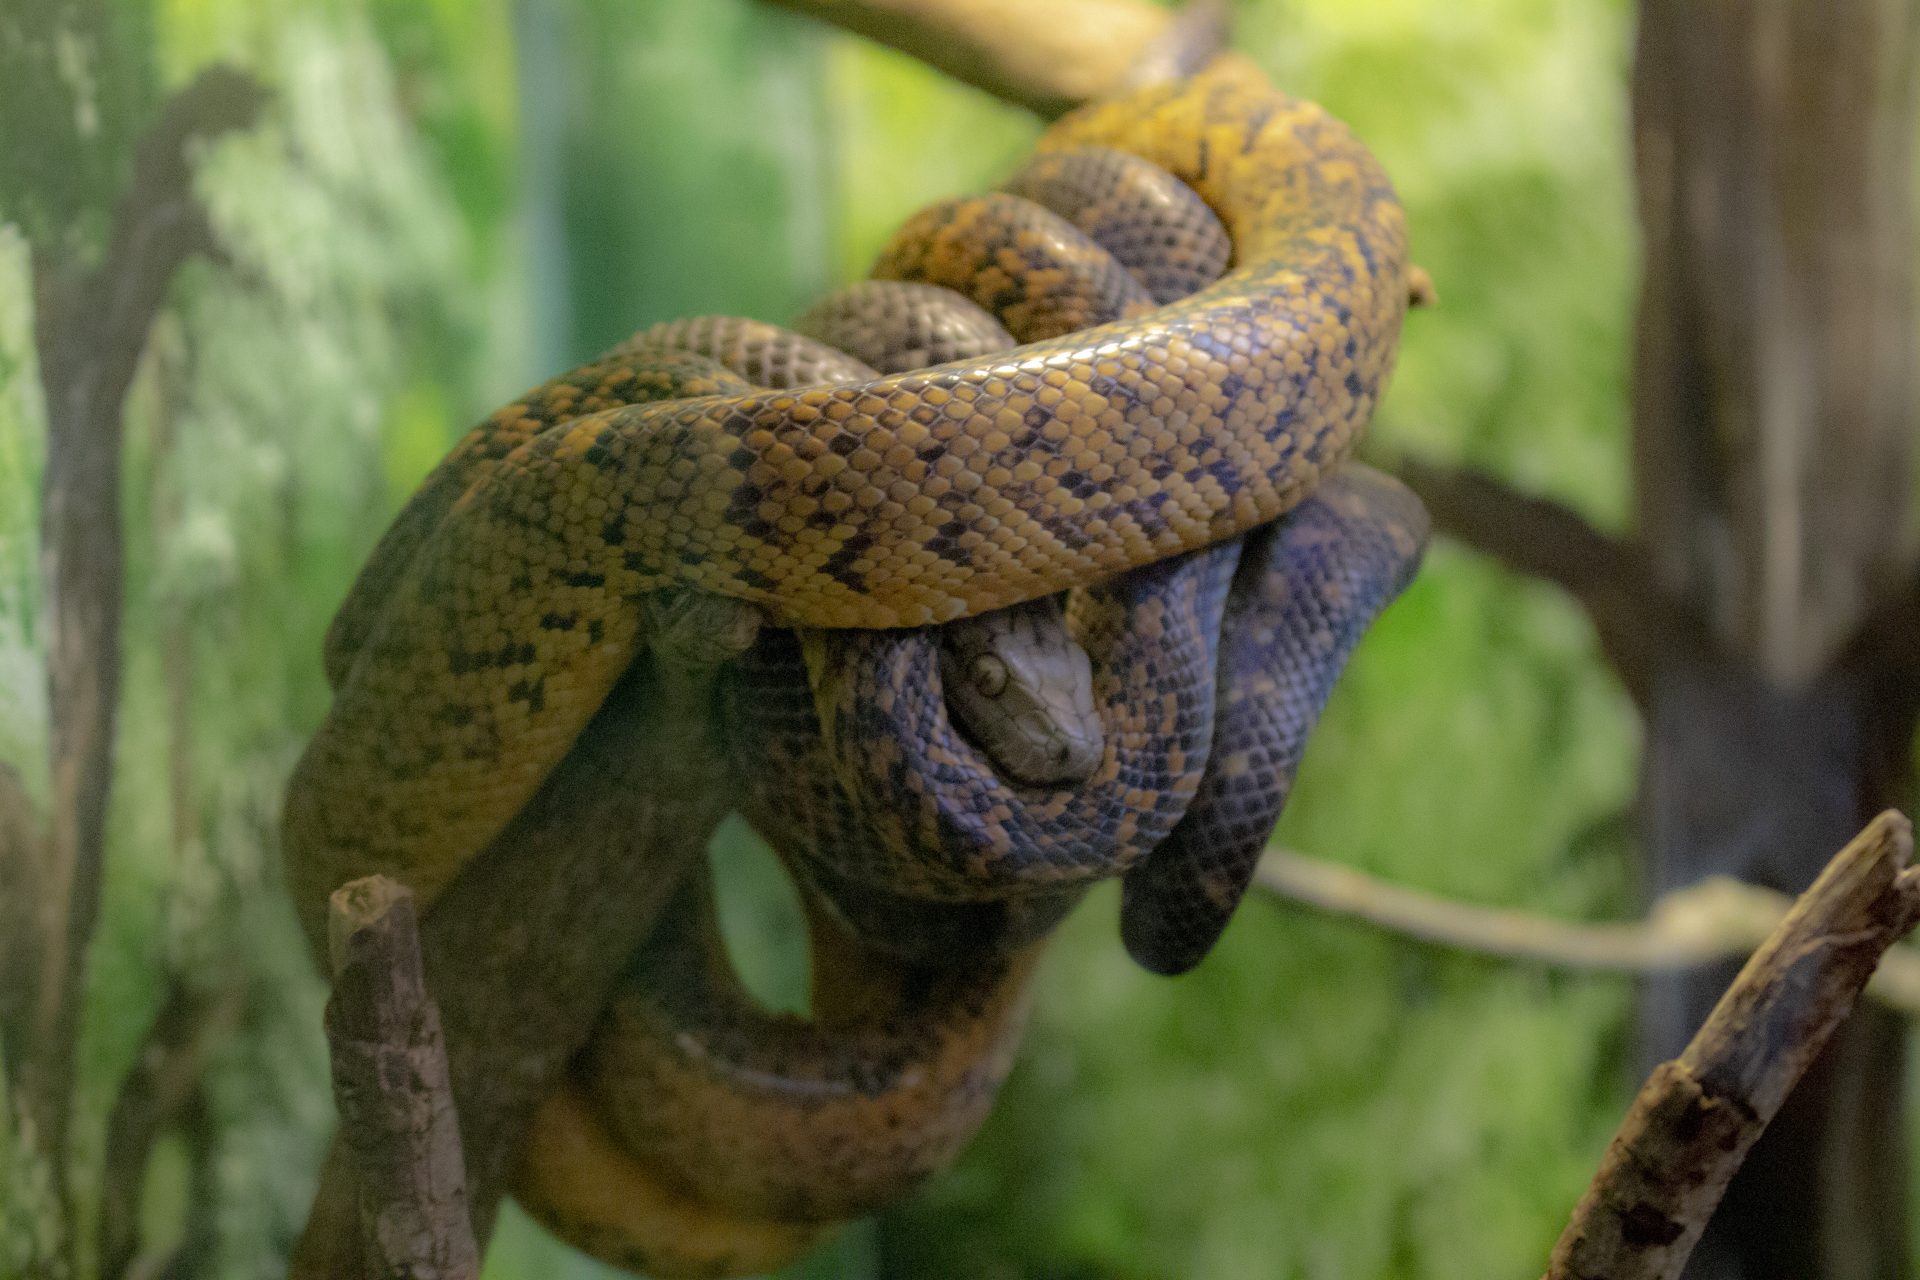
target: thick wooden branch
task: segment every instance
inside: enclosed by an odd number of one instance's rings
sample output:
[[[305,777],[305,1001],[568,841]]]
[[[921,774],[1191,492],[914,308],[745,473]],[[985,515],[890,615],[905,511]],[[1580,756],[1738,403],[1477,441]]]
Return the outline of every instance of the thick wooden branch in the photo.
[[[904,52],[965,83],[1050,118],[1089,100],[1142,83],[1191,73],[1226,46],[1226,9],[1216,0],[1201,0],[1179,14],[1141,0],[1054,0],[1040,7],[1023,0],[768,0],[772,4],[833,24]]]
[[[427,992],[411,892],[384,876],[371,876],[345,885],[332,895],[328,925],[335,987],[325,1012],[335,1095],[345,1142],[353,1153],[358,1182],[362,1250],[378,1275],[416,1280],[470,1280],[479,1274],[479,1256],[469,1215],[461,1142],[438,1011]]]
[[[1920,869],[1910,868],[1912,826],[1904,816],[1891,810],[1874,819],[1834,860],[1742,970],[1683,1054],[1657,1068],[1643,1087],[1553,1253],[1547,1280],[1674,1280],[1751,1147],[1850,1010],[1887,949],[1920,921]]]
[[[1423,500],[1438,530],[1495,559],[1516,572],[1552,583],[1567,592],[1590,616],[1606,656],[1636,701],[1644,705],[1652,676],[1664,658],[1706,652],[1707,638],[1699,622],[1660,588],[1650,560],[1637,544],[1604,533],[1565,505],[1518,492],[1494,476],[1470,468],[1454,468],[1414,458],[1401,458],[1392,470]]]
[[[1724,663],[1680,676],[1648,717],[1641,806],[1648,884],[1669,885],[1717,871],[1800,889],[1809,878],[1799,855],[1829,849],[1877,808],[1911,802],[1914,688],[1912,623],[1898,620],[1877,664],[1840,654],[1890,586],[1909,573],[1917,341],[1914,149],[1920,102],[1920,6],[1909,0],[1639,0],[1631,107],[1642,270],[1633,350],[1632,429],[1635,525],[1664,587],[1703,620]],[[1697,1251],[1695,1267],[1715,1275],[1911,1275],[1902,1030],[1871,1014],[1846,1029],[1747,1162]],[[1645,1061],[1673,1056],[1717,993],[1716,974],[1651,990],[1638,1026]]]

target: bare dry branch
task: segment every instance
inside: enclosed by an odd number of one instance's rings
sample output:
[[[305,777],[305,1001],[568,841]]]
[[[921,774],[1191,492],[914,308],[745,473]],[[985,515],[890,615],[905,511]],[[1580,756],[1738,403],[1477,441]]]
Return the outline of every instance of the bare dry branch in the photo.
[[[1770,936],[1793,905],[1786,895],[1719,875],[1661,896],[1644,922],[1586,923],[1466,903],[1402,886],[1347,867],[1284,850],[1270,850],[1264,857],[1253,884],[1274,898],[1361,923],[1420,942],[1470,954],[1570,969],[1649,975],[1679,971],[1747,957]],[[1866,991],[1888,1009],[1920,1018],[1920,947],[1897,946],[1886,952]]]
[[[479,1274],[479,1256],[469,1215],[460,1136],[438,1012],[426,988],[412,894],[383,875],[350,882],[332,894],[328,927],[335,982],[326,1015],[335,1096],[346,1144],[353,1152],[358,1177],[362,1250],[379,1275],[410,1280],[469,1280]]]
[[[1749,954],[1785,914],[1789,901],[1781,895],[1719,877],[1663,897],[1647,922],[1588,924],[1466,903],[1398,885],[1343,866],[1283,850],[1271,850],[1262,858],[1254,884],[1274,897],[1361,922],[1414,940],[1474,954],[1559,967],[1644,974],[1682,969]]]
[[[827,22],[907,53],[954,78],[1050,118],[1085,101],[1115,92],[1147,79],[1172,77],[1190,72],[1225,45],[1224,7],[1207,0],[1181,15],[1141,0],[1056,0],[1040,8],[1024,0],[768,0],[775,5]]]
[[[1658,1067],[1646,1082],[1553,1253],[1547,1280],[1671,1280],[1678,1275],[1747,1152],[1850,1011],[1884,952],[1920,921],[1920,871],[1908,867],[1912,849],[1911,823],[1889,810],[1873,820],[1833,861],[1749,961],[1681,1056]]]

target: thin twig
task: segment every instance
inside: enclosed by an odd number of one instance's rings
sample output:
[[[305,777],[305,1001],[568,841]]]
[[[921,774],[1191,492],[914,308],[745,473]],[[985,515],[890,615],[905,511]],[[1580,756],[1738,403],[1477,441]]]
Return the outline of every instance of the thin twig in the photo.
[[[1726,877],[1713,877],[1663,896],[1642,922],[1593,924],[1472,904],[1408,888],[1346,867],[1285,850],[1268,851],[1253,883],[1274,898],[1354,920],[1401,936],[1467,953],[1565,968],[1647,975],[1685,970],[1750,955],[1771,934],[1793,905],[1788,896]],[[1900,946],[1888,951],[1868,988],[1868,994],[1899,1013],[1920,1017],[1920,947]]]
[[[1898,812],[1886,811],[1843,848],[1746,965],[1681,1056],[1656,1068],[1636,1099],[1553,1253],[1547,1280],[1674,1280],[1748,1151],[1850,1010],[1886,950],[1920,921],[1920,871],[1907,867],[1912,850],[1912,824]]]
[[[384,876],[370,876],[342,886],[330,898],[329,947],[336,980],[326,1013],[336,1101],[345,1141],[357,1160],[362,1249],[375,1274],[412,1280],[467,1280],[478,1275],[479,1256],[469,1215],[461,1143],[438,1011],[426,989],[412,893]]]

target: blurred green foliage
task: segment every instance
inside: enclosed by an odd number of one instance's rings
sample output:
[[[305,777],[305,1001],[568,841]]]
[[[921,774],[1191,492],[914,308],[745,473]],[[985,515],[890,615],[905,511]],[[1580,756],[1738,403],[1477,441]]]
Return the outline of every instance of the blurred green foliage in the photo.
[[[106,913],[97,941],[84,1056],[81,1180],[97,1165],[106,1109],[172,972],[245,987],[247,1016],[211,1074],[221,1277],[272,1276],[300,1222],[328,1115],[318,984],[280,898],[273,845],[280,784],[325,703],[317,647],[330,612],[388,515],[468,422],[521,387],[666,315],[727,311],[781,319],[826,285],[860,275],[887,230],[926,200],[990,184],[1032,140],[1036,123],[899,57],[740,0],[285,0],[92,0],[95,40],[62,54],[65,80],[9,93],[0,166],[0,491],[0,754],[42,789],[45,730],[36,600],[35,493],[44,445],[31,342],[27,244],[89,244],[124,170],[124,144],[163,93],[215,58],[245,66],[276,90],[267,125],[206,155],[200,184],[236,265],[187,271],[130,406],[128,656]],[[1624,1101],[1625,985],[1461,960],[1255,900],[1201,971],[1173,982],[1139,973],[1118,948],[1111,892],[1081,909],[1052,948],[1029,1042],[1002,1106],[962,1165],[900,1210],[791,1274],[941,1277],[1484,1277],[1534,1275]],[[1353,121],[1395,174],[1444,305],[1413,320],[1373,447],[1473,459],[1617,524],[1627,510],[1623,410],[1632,267],[1624,114],[1626,6],[1619,0],[1247,0],[1236,7],[1241,44],[1281,81]],[[1629,909],[1621,812],[1631,791],[1635,727],[1580,618],[1563,602],[1445,547],[1363,646],[1316,740],[1279,840],[1408,883],[1474,899],[1598,917]],[[729,829],[730,931],[760,989],[794,997],[793,922],[751,837]],[[487,1273],[494,1279],[601,1274],[509,1214]],[[61,23],[82,0],[32,0],[0,14],[0,83],[25,33]],[[184,1154],[157,1165],[149,1214],[163,1238],[184,1213]]]
[[[121,4],[114,0],[16,0],[0,11],[0,118],[14,123],[0,152],[0,219],[22,229],[38,247],[63,259],[78,257],[97,247],[112,200],[124,182],[131,159],[131,142],[152,112],[155,79],[149,56],[153,41],[151,13],[145,4]]]

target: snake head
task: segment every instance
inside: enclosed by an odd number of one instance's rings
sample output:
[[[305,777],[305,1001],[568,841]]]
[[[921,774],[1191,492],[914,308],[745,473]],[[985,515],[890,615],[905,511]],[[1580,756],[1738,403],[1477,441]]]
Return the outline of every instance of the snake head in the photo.
[[[1048,598],[948,624],[940,630],[940,668],[949,711],[965,733],[989,756],[995,767],[1015,781],[1032,785],[1065,785],[1087,781],[1104,756],[1104,729],[1093,704],[1091,663],[1069,632],[1057,604]]]

